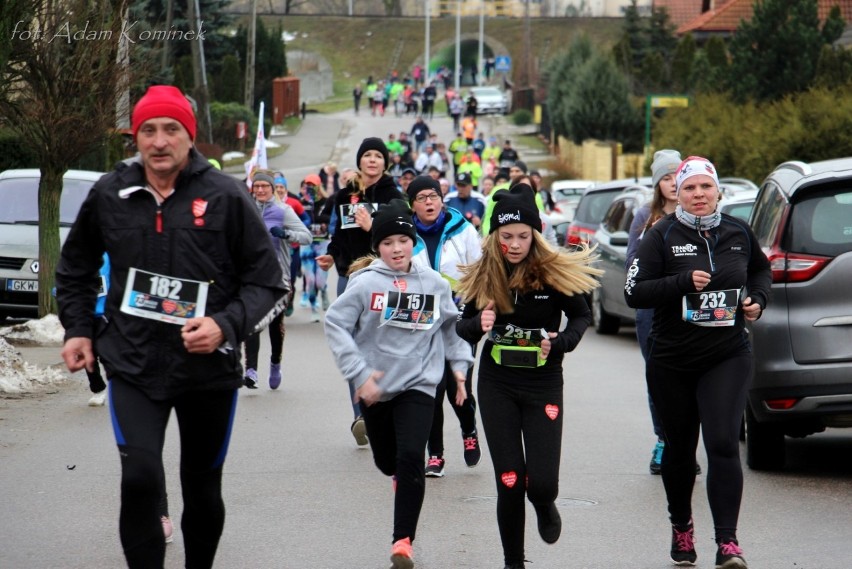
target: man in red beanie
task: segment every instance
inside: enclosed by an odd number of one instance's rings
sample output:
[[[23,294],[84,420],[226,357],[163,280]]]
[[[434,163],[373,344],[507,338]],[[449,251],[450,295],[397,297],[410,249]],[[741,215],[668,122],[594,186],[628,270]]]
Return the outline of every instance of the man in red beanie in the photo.
[[[57,269],[57,297],[61,321],[66,331],[62,356],[70,372],[94,368],[93,341],[107,373],[112,424],[122,464],[120,537],[129,568],[163,568],[165,547],[158,508],[165,431],[173,408],[177,417],[181,441],[180,473],[184,508],[181,520],[188,568],[211,568],[226,517],[220,484],[237,402],[237,390],[243,383],[239,349],[246,336],[264,328],[284,307],[285,290],[280,266],[265,227],[248,193],[237,180],[217,170],[193,146],[197,123],[189,102],[176,87],[153,85],[139,101],[132,112],[132,128],[140,154],[102,177],[91,190],[65,243]],[[98,291],[96,275],[104,251],[111,259],[110,284],[103,318],[93,317]]]

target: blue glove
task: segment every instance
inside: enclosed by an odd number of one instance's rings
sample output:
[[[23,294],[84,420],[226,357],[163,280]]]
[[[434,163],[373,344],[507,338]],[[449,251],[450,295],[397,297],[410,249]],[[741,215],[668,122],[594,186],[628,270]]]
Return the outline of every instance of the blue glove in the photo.
[[[274,236],[281,239],[286,239],[287,237],[287,233],[283,228],[278,226],[275,226],[270,229],[270,233]]]

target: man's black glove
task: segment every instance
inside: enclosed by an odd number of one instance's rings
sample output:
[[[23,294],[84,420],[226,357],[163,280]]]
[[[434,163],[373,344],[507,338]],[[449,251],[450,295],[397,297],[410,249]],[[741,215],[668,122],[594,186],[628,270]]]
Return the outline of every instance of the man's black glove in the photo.
[[[283,227],[275,226],[270,229],[270,233],[274,236],[281,239],[286,239],[288,236],[287,231],[282,228]]]

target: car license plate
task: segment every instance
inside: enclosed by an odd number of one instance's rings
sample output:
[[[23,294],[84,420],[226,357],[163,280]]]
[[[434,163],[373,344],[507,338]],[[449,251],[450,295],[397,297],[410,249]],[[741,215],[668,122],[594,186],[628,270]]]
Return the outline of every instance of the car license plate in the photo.
[[[6,279],[6,290],[14,292],[38,292],[38,280],[33,280]]]

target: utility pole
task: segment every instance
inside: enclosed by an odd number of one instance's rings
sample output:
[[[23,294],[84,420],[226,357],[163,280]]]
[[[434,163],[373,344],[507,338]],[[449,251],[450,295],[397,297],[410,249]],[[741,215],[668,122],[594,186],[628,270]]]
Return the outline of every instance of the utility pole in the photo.
[[[429,84],[429,70],[430,48],[430,22],[431,24],[430,6],[431,0],[425,0],[425,39],[424,62],[423,77],[425,86]]]
[[[479,29],[479,35],[477,69],[477,84],[482,85],[484,73],[484,10],[485,12],[484,0],[480,0]]]
[[[244,103],[246,107],[253,109],[255,65],[256,29],[257,7],[257,0],[251,0],[251,13],[249,25],[246,64],[246,72],[244,96]]]
[[[455,65],[454,74],[455,78],[454,85],[456,93],[458,93],[460,88],[461,67],[460,54],[460,45],[461,41],[460,37],[461,31],[461,0],[456,0],[456,20],[455,43]]]
[[[193,63],[195,95],[197,106],[196,114],[200,115],[208,143],[212,143],[212,131],[211,120],[209,110],[209,98],[206,74],[206,65],[203,47],[203,40],[191,42],[191,49],[193,57]],[[201,34],[201,26],[199,0],[190,0],[188,4],[190,15],[189,20],[195,28],[196,33]]]
[[[171,50],[169,46],[170,42],[164,39],[162,47],[161,71],[164,75],[170,63]],[[170,31],[173,21],[173,11],[174,9],[173,0],[167,0],[166,13],[166,29]]]

